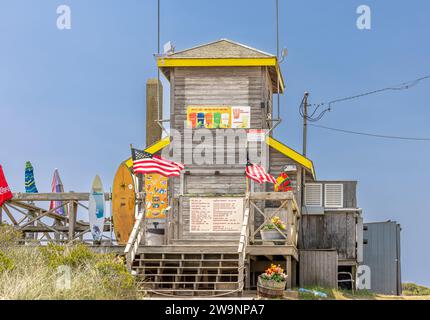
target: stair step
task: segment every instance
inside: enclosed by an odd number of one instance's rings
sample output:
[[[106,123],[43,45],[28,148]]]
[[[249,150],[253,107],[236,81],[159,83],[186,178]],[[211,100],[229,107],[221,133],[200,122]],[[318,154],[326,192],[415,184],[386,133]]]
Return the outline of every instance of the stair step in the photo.
[[[185,266],[181,267],[175,266],[137,266],[133,267],[133,270],[142,269],[179,269],[177,268],[184,269],[235,269],[242,268],[244,267],[236,266]]]
[[[238,262],[238,259],[147,259],[145,258],[141,259],[139,258],[134,260],[135,261],[155,262],[201,262]]]
[[[166,281],[158,282],[146,282],[142,281],[144,282],[140,282],[137,284],[144,285],[150,285],[169,284],[186,284],[190,285],[199,284],[215,284],[213,285],[220,284],[226,284],[235,285],[239,283],[238,281],[222,282],[183,282],[185,281],[171,282]]]
[[[215,289],[211,290],[205,289],[147,289],[149,290],[142,289],[138,289],[138,291],[148,291],[156,293],[157,292],[208,292],[209,294],[215,292],[230,292],[233,290],[231,289]],[[235,290],[237,289],[232,289]]]
[[[197,273],[187,274],[178,273],[174,274],[144,274],[149,277],[153,276],[164,277],[188,277],[205,276],[216,277],[214,276],[223,277],[236,277],[240,275],[237,273],[230,273],[226,274],[214,273],[215,274],[207,273],[205,274],[201,273]]]

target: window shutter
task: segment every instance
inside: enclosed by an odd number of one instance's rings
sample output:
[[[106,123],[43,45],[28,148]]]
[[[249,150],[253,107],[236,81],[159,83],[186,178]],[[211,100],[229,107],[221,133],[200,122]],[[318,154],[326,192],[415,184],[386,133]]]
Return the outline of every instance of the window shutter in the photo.
[[[322,207],[322,184],[306,184],[305,187],[305,205],[308,206]]]
[[[328,208],[342,208],[343,206],[343,184],[325,184],[325,201],[324,206]]]

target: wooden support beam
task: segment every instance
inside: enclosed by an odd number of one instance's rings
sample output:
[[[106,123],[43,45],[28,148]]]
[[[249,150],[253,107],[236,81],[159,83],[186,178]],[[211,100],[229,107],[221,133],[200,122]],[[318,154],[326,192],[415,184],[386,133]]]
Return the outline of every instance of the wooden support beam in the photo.
[[[85,201],[89,201],[89,193],[80,193],[71,192],[67,193],[14,193],[12,202],[29,201]],[[136,195],[136,199],[144,199],[145,197],[144,193],[142,192]],[[105,193],[105,200],[107,201],[111,200],[111,193]]]
[[[286,287],[287,289],[291,289],[292,287],[292,261],[291,256],[287,256],[286,259],[286,271],[285,269],[287,276],[286,283]]]
[[[286,192],[250,192],[249,197],[252,200],[293,200],[294,198],[294,194],[290,191]]]
[[[5,204],[3,207],[6,213],[6,214],[15,226],[19,225],[18,224],[18,223],[11,213],[7,206]]]
[[[75,233],[76,224],[77,214],[78,205],[77,202],[73,201],[72,200],[69,204],[69,215],[68,234],[68,240],[71,241],[74,239]]]

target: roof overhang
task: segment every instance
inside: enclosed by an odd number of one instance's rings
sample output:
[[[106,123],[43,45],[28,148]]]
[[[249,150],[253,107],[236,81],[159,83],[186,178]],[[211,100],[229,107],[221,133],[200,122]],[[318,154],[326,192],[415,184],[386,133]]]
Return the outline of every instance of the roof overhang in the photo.
[[[276,57],[244,58],[179,58],[157,57],[157,65],[166,77],[166,78],[170,80],[170,69],[178,67],[268,67],[271,79],[272,79],[273,91],[278,94],[278,80],[279,82],[279,93],[283,93],[285,89],[285,83]]]
[[[312,176],[314,180],[316,180],[316,176],[313,164],[313,162],[296,151],[290,148],[284,144],[273,138],[269,136],[267,136],[265,141],[267,145],[273,148],[286,156],[299,164],[307,170]],[[161,150],[170,144],[170,136],[167,136],[150,146],[145,149],[146,152],[153,154]],[[125,161],[126,166],[130,168],[134,165],[131,157]]]
[[[266,139],[266,143],[271,147],[293,160],[305,168],[312,176],[314,180],[316,180],[316,176],[314,166],[312,161],[301,154],[282,143],[275,139],[267,135]]]

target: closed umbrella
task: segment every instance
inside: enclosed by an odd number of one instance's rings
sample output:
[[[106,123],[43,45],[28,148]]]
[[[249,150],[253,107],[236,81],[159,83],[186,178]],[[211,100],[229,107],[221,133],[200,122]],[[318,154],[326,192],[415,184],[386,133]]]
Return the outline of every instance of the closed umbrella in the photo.
[[[0,167],[0,207],[7,201],[11,199],[13,196],[11,192],[5,177],[3,171],[1,164]],[[1,220],[0,223],[1,225]]]
[[[34,177],[34,171],[33,167],[29,161],[26,162],[25,171],[25,189],[26,193],[38,193]]]
[[[62,193],[64,192],[64,188],[57,168],[56,170],[55,168],[52,181],[52,192],[55,193]],[[63,202],[61,201],[51,201],[49,210],[53,210],[51,209],[56,208],[55,213],[62,215],[66,215],[68,214],[66,206],[63,206]]]

